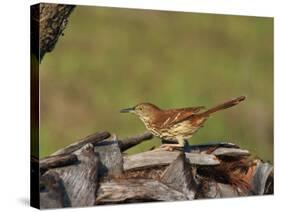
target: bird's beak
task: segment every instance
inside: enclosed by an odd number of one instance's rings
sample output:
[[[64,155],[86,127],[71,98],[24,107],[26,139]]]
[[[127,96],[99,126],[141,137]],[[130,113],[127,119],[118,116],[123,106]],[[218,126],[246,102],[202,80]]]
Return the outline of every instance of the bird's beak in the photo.
[[[127,108],[125,109],[121,109],[120,112],[123,113],[127,113],[134,112],[134,108]]]

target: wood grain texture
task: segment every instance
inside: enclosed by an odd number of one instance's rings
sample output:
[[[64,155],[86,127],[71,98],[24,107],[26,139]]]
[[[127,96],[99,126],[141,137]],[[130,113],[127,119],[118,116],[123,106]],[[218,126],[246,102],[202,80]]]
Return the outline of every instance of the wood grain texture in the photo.
[[[55,171],[50,171],[44,175],[40,178],[40,209],[56,208],[71,207],[71,204],[64,185],[63,181],[60,177],[58,173]]]
[[[98,144],[97,143],[94,150],[97,155],[98,155],[99,159],[98,168],[99,177],[105,176],[110,175],[108,176],[116,177],[120,176],[123,172],[123,157],[117,141],[115,140],[106,140],[102,142]]]
[[[177,151],[171,152],[166,151],[158,149],[156,150],[150,151],[137,154],[123,157],[124,163],[124,170],[126,171],[131,170],[135,170],[149,168],[159,166],[167,165],[174,161],[179,155],[181,153]]]
[[[200,188],[198,195],[197,193],[198,197],[197,198],[226,198],[233,197],[244,196],[247,194],[237,188],[232,187],[231,185],[220,183],[218,183],[214,181],[205,181],[204,184],[204,186]]]
[[[56,171],[64,183],[66,191],[69,197],[70,201],[72,207],[91,206],[95,204],[97,184],[98,168],[98,157],[94,151],[94,146],[91,144],[87,144],[80,149],[74,152],[78,157],[79,163],[74,165],[52,169],[51,171]],[[48,174],[49,170],[45,173]]]
[[[185,157],[185,156],[182,152],[177,158],[177,159],[172,162],[167,168],[163,174],[161,178],[161,182],[170,187],[178,191],[179,191],[185,195],[186,199],[190,200],[194,199],[197,191],[197,186],[193,178],[191,165]]]
[[[213,155],[220,156],[238,157],[245,156],[249,156],[250,154],[251,153],[247,150],[235,148],[227,148],[221,147],[216,149],[212,152]]]
[[[252,192],[254,195],[258,195],[269,194],[273,193],[273,167],[272,165],[268,163],[264,163],[260,161],[259,160],[256,166],[252,179],[251,183],[252,187]]]
[[[103,204],[131,202],[159,201],[166,201],[187,200],[184,194],[171,188],[164,184],[158,181],[149,179],[126,179],[124,180],[113,180],[106,182],[101,183],[99,188],[97,192],[97,204]]]
[[[201,165],[216,165],[220,164],[220,163],[219,159],[215,156],[211,154],[199,153],[185,153],[186,158],[188,159],[190,164]]]

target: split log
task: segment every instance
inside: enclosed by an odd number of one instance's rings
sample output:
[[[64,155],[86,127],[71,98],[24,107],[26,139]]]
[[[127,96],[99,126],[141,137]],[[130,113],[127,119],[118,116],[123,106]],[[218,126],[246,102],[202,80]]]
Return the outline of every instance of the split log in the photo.
[[[220,163],[219,159],[215,156],[211,154],[199,153],[185,153],[186,158],[190,161],[188,162],[195,165],[202,165],[207,166],[212,165],[216,165],[220,164]]]
[[[198,190],[197,199],[206,198],[225,198],[242,196],[246,196],[246,193],[240,189],[239,188],[235,188],[232,186],[228,184],[219,183],[214,181],[205,181],[203,186]]]
[[[94,151],[94,146],[89,143],[72,153],[76,154],[79,161],[80,162],[74,165],[57,168],[51,170],[46,172],[42,177],[48,175],[52,171],[56,172],[63,182],[65,187],[66,192],[68,196],[72,207],[91,206],[95,204],[97,184],[98,168],[98,157]],[[49,200],[43,198],[42,201],[43,203]]]
[[[107,176],[116,177],[120,176],[123,172],[123,157],[117,141],[115,140],[104,140],[103,142],[96,144],[94,149],[95,153],[99,156],[98,171],[99,177]]]
[[[197,186],[193,178],[191,165],[183,153],[179,155],[177,159],[170,164],[163,174],[161,178],[161,182],[178,191],[179,191],[184,194],[187,200],[191,200],[195,198],[196,193],[197,189]]]
[[[171,188],[160,182],[155,180],[147,179],[122,179],[120,180],[113,180],[106,182],[101,183],[99,188],[97,192],[97,204],[119,203],[130,202],[137,202],[158,201],[166,201],[187,200],[184,194]]]
[[[209,149],[205,146],[189,153],[178,151],[171,152],[158,149],[133,155],[122,155],[120,140],[108,138],[109,133],[94,139],[91,136],[56,152],[57,153],[40,161],[41,167],[47,170],[41,177],[40,199],[43,208],[58,207],[73,207],[90,206],[98,204],[112,204],[134,202],[187,200],[206,198],[217,198],[256,195],[273,193],[273,166],[264,162],[255,163],[245,151],[228,144],[221,147],[209,145]],[[72,158],[72,163],[64,163],[74,155],[77,159]],[[228,160],[225,156],[233,158]],[[137,141],[141,142],[142,138]]]
[[[273,167],[271,164],[267,163],[263,163],[260,161],[258,161],[255,169],[251,183],[252,187],[252,192],[254,195],[273,194]]]
[[[123,157],[124,163],[124,169],[125,171],[132,170],[136,170],[149,168],[162,166],[170,164],[172,162],[179,156],[180,152],[178,151],[170,152],[158,149],[156,150],[150,151],[137,154]]]
[[[58,173],[54,171],[51,171],[41,177],[40,182],[40,209],[56,208],[71,207],[71,204],[68,196],[62,179],[60,178]]]
[[[124,169],[125,171],[132,170],[136,170],[167,165],[173,162],[179,156],[181,152],[179,151],[175,151],[171,152],[159,149],[155,149],[157,150],[154,150],[137,154],[128,156],[124,156]],[[201,153],[185,153],[186,158],[190,161],[188,162],[195,165],[216,165],[220,164],[220,161],[213,155]]]
[[[247,150],[240,149],[236,148],[226,148],[220,147],[222,148],[218,148],[213,151],[212,154],[218,156],[236,157],[249,156],[250,154],[251,153]]]

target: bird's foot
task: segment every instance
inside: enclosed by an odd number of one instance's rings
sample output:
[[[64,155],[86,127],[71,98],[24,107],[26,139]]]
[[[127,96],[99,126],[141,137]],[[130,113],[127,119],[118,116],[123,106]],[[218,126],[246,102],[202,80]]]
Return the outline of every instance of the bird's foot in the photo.
[[[166,151],[173,151],[178,148],[183,148],[183,146],[179,144],[163,144],[159,147],[162,149]]]

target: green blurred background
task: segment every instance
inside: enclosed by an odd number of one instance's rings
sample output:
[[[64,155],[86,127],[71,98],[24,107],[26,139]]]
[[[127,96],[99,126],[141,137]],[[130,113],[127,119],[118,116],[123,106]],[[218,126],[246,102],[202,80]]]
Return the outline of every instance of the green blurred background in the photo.
[[[183,107],[204,105],[208,107],[212,106],[240,95],[247,95],[248,99],[238,106],[216,114],[206,122],[205,127],[190,139],[190,144],[220,141],[230,141],[250,150],[256,155],[266,160],[273,161],[273,18],[267,18],[159,11],[78,6],[71,15],[64,36],[60,38],[53,52],[46,55],[40,66],[40,157],[45,156],[87,135],[98,131],[107,130],[121,138],[144,132],[146,128],[137,118],[129,114],[120,114],[119,109],[129,107],[141,102],[151,102],[163,108]],[[130,154],[147,150],[161,142],[156,138],[129,150]]]

